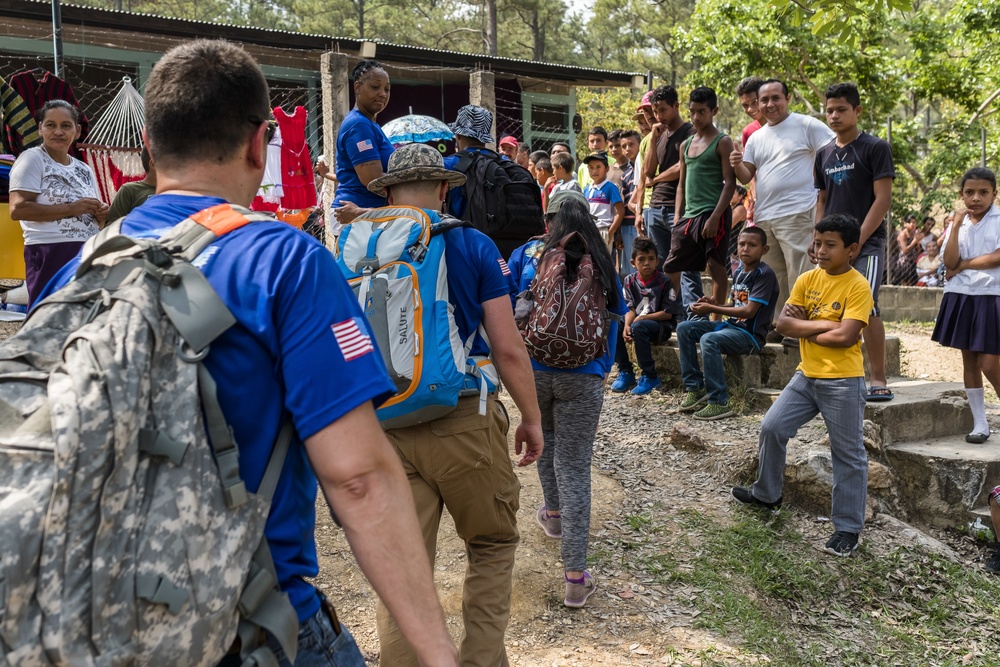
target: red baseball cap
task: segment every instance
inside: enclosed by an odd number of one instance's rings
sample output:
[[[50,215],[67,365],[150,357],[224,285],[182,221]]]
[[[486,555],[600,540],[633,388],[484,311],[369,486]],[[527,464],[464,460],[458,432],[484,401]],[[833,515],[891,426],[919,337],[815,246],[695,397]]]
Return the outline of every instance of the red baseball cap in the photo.
[[[652,108],[651,98],[652,96],[652,91],[647,91],[644,95],[641,100],[640,104],[637,108],[635,113],[632,117],[632,120],[638,121],[644,118],[643,109]]]
[[[499,144],[500,146],[511,145],[515,147],[519,146],[516,138],[510,135],[508,135],[500,139]]]

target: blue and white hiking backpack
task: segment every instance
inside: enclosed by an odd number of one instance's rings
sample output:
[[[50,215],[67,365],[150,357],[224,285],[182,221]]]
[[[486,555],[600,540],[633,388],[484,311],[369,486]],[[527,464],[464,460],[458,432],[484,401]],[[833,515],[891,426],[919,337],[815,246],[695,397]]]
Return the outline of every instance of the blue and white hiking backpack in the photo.
[[[480,396],[480,413],[485,414],[487,394],[497,388],[500,380],[489,357],[469,356],[477,331],[462,341],[449,299],[444,231],[469,224],[447,216],[434,224],[424,210],[415,207],[395,206],[374,209],[360,216],[344,228],[338,240],[338,264],[358,298],[397,392],[376,411],[383,428],[398,428],[434,420],[452,411],[461,396],[476,395]],[[478,331],[486,338],[481,326]]]

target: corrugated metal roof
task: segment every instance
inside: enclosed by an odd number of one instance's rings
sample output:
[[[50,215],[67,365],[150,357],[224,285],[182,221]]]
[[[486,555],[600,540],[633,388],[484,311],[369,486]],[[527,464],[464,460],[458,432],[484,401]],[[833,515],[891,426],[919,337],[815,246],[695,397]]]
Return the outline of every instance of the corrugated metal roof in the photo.
[[[154,14],[129,12],[62,3],[63,22],[67,22],[130,29],[141,32],[179,36],[212,36],[261,45],[319,51],[336,50],[357,52],[365,40],[377,43],[377,56],[390,64],[394,57],[409,64],[427,63],[460,68],[481,68],[514,75],[592,83],[627,84],[642,73],[609,70],[437,49],[389,43],[376,38],[367,40],[313,34],[266,28],[166,17]],[[0,15],[38,19],[43,19],[50,14],[50,2],[43,0],[0,0]]]

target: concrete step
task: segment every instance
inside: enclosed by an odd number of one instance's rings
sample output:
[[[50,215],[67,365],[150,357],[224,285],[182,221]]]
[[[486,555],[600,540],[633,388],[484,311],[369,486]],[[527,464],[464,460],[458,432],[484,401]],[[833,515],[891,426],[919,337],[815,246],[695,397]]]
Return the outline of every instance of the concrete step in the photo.
[[[945,437],[925,438],[892,444],[884,448],[886,459],[896,478],[899,501],[912,519],[931,526],[944,526],[957,525],[976,519],[976,508],[986,507],[989,490],[1000,483],[1000,438],[994,438],[981,445],[966,444],[963,434]]]
[[[894,400],[883,402],[867,402],[864,416],[878,425],[883,444],[966,434],[972,430],[973,419],[966,400],[963,383],[952,383],[903,378],[889,378],[889,386],[895,394]],[[748,392],[749,403],[758,409],[767,410],[780,394],[780,390],[769,388],[755,388]]]
[[[875,422],[880,428],[883,445],[958,435],[964,436],[972,430],[973,419],[966,400],[963,384],[891,377],[889,384],[895,395],[894,400],[883,402],[867,402],[864,417]]]
[[[889,385],[895,395],[894,400],[883,402],[867,402],[865,410],[865,419],[873,421],[879,427],[882,443],[887,444],[956,435],[964,435],[971,431],[973,422],[962,383],[938,382],[905,378],[890,378]],[[767,410],[780,394],[780,390],[769,388],[755,388],[748,393],[749,403],[761,410]]]
[[[730,386],[751,389],[763,388],[782,389],[794,374],[800,362],[798,347],[786,347],[780,344],[768,344],[757,354],[748,356],[736,355],[727,355],[725,359],[726,376]],[[660,378],[668,378],[672,386],[679,387],[681,374],[678,349],[675,340],[672,339],[665,344],[652,346],[652,354]],[[900,342],[898,337],[890,336],[886,340],[886,360],[887,374],[891,377],[900,375]],[[870,368],[863,344],[862,349],[865,354],[865,368],[866,374],[870,373]],[[635,357],[630,344],[630,355],[634,361]]]

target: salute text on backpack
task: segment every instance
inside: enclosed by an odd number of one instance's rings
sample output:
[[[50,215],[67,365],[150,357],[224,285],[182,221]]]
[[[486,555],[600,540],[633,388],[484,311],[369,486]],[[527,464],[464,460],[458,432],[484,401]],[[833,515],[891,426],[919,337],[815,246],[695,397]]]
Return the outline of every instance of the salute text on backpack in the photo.
[[[159,240],[118,236],[119,222],[87,242],[75,280],[40,303],[18,333],[0,346],[0,665],[212,666],[219,662],[239,634],[244,665],[277,665],[272,652],[260,644],[261,628],[266,628],[292,657],[296,653],[297,617],[286,595],[280,593],[263,531],[270,500],[293,431],[284,427],[257,494],[248,493],[239,477],[238,450],[218,404],[213,380],[201,363],[211,343],[236,321],[192,260],[216,238],[262,216],[220,204],[179,224]]]
[[[399,206],[371,209],[347,225],[338,239],[338,263],[357,296],[398,392],[375,411],[385,429],[408,426],[436,419],[455,409],[459,396],[480,395],[480,413],[485,414],[487,394],[499,385],[499,377],[489,357],[469,356],[476,332],[463,341],[456,325],[449,297],[444,232],[466,224],[453,218],[446,218],[433,226],[426,212],[418,208]]]
[[[491,151],[460,151],[455,170],[467,175],[464,191],[466,203],[463,218],[491,238],[498,247],[503,257],[508,258],[513,249],[521,245],[531,238],[544,233],[544,225],[540,189],[528,171],[513,161],[504,159]]]
[[[515,316],[529,355],[538,362],[554,368],[567,369],[578,368],[605,355],[608,349],[608,338],[611,319],[621,319],[608,312],[606,291],[596,271],[584,240],[578,233],[572,232],[543,254],[539,261],[535,277],[529,289],[518,296]],[[575,277],[570,277],[566,261],[567,252],[580,255]]]

